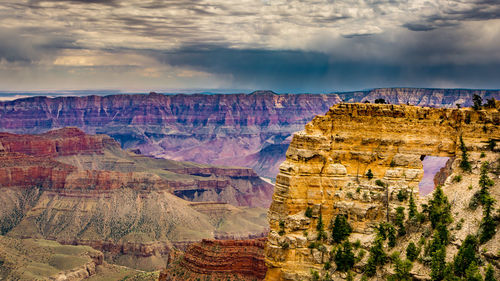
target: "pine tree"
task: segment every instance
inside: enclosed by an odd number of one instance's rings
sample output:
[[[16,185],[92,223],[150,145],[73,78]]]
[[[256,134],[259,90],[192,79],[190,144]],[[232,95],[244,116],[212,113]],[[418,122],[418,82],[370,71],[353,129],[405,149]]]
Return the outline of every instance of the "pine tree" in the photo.
[[[488,177],[489,167],[489,163],[486,161],[482,163],[481,167],[479,183],[480,189],[480,200],[481,204],[485,205],[485,199],[489,194],[489,187],[493,186],[494,184],[493,180],[492,180]]]
[[[391,280],[398,281],[411,281],[412,279],[410,272],[413,266],[412,262],[408,260],[402,260],[398,258],[398,259],[395,260],[394,264],[395,270],[394,268],[395,274],[389,277],[388,280],[391,281]]]
[[[433,198],[430,200],[427,212],[428,212],[429,219],[433,228],[435,228],[440,224],[447,225],[452,222],[451,211],[451,206],[448,201],[447,197],[443,193],[441,186],[438,185],[435,190],[433,194]]]
[[[337,251],[334,260],[336,264],[339,271],[341,271],[345,272],[349,270],[354,266],[355,258],[354,254],[352,251],[352,247],[349,241],[345,241],[342,245]]]
[[[473,108],[474,110],[478,110],[481,109],[483,100],[482,97],[476,94],[474,94],[473,97]]]
[[[445,260],[446,258],[446,249],[444,245],[440,244],[438,249],[434,252],[432,253],[431,258],[432,256],[431,263],[431,277],[433,281],[439,280],[443,280],[445,272],[446,264]]]
[[[348,237],[352,231],[352,228],[348,222],[346,216],[341,214],[340,214],[336,216],[333,226],[332,231],[332,236],[333,240],[337,243],[340,243]]]
[[[388,246],[392,248],[393,247],[395,247],[396,243],[396,231],[393,225],[392,224],[388,224],[387,226],[387,230]]]
[[[479,239],[481,244],[482,244],[488,241],[495,235],[496,231],[497,222],[496,221],[491,215],[491,214],[493,207],[492,207],[495,202],[495,200],[496,199],[492,198],[489,194],[485,196],[484,201],[484,207],[483,211],[484,215],[481,222]]]
[[[407,259],[411,261],[415,261],[419,254],[419,252],[416,246],[413,242],[410,242],[407,247],[406,252]]]
[[[496,281],[496,279],[494,275],[494,270],[491,264],[488,264],[487,271],[486,269],[485,277],[484,281]]]
[[[381,237],[377,237],[374,243],[371,247],[370,250],[370,254],[367,265],[366,270],[366,274],[370,277],[375,275],[377,266],[379,266],[384,265],[387,261],[387,256],[383,248],[383,241]]]
[[[460,149],[462,152],[462,158],[460,163],[460,167],[463,171],[470,172],[472,167],[468,159],[467,149],[463,140],[462,136],[460,136]]]
[[[475,263],[479,261],[477,254],[478,246],[478,242],[476,237],[472,235],[468,235],[461,245],[457,254],[454,259],[454,271],[455,275],[463,277],[464,273],[467,269],[473,262]]]
[[[472,262],[467,269],[465,273],[465,281],[483,281],[481,274],[477,265],[476,262]]]
[[[398,234],[399,236],[403,236],[406,234],[406,230],[404,225],[405,215],[404,210],[405,208],[401,206],[400,206],[396,208],[396,212],[395,223],[397,227],[398,225]]]

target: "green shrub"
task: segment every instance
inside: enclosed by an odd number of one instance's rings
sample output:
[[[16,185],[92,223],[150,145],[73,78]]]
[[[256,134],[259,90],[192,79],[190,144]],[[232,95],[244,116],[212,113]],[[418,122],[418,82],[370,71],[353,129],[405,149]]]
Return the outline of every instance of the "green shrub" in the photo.
[[[319,273],[317,271],[313,270],[311,270],[312,280],[313,281],[319,281],[320,279]]]
[[[328,270],[331,268],[331,264],[330,261],[326,261],[328,262],[325,262],[323,269],[324,267],[324,270]]]
[[[462,175],[458,175],[454,176],[452,180],[454,181],[452,182],[461,182],[462,178]]]
[[[308,206],[305,212],[305,216],[309,218],[312,218],[312,208]]]
[[[494,139],[490,139],[488,142],[488,148],[492,151],[494,151],[496,145],[496,141]]]
[[[415,261],[416,260],[418,256],[420,251],[413,242],[410,242],[406,250],[406,255],[407,259],[411,261]]]
[[[397,199],[401,202],[402,202],[408,199],[408,192],[406,190],[400,189],[397,194]]]
[[[367,174],[366,172],[366,176],[370,181],[374,176],[371,169],[368,169]]]
[[[376,185],[381,187],[385,187],[385,183],[379,179],[378,178],[375,182]]]
[[[353,244],[354,248],[357,249],[361,246],[361,242],[358,238]]]
[[[282,220],[279,221],[279,226],[280,230],[279,230],[278,234],[281,236],[285,234],[285,229],[284,231],[285,226],[285,222]]]
[[[481,158],[487,157],[486,156],[485,152],[481,152],[480,157]]]

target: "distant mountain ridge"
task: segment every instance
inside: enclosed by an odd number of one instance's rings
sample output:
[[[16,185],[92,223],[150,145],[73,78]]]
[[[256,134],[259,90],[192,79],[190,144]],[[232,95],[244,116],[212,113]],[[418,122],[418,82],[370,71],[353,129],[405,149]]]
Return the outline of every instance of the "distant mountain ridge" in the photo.
[[[482,96],[484,100],[491,98],[500,99],[500,90],[434,89],[404,88],[385,88],[362,91],[325,94],[277,94],[271,91],[258,91],[248,94],[191,94],[165,95],[154,93],[147,95],[124,95],[65,97],[50,98],[46,97],[36,97],[0,102],[0,131],[16,133],[40,133],[52,129],[73,126],[80,128],[87,133],[101,133],[109,135],[121,143],[123,148],[139,149],[141,153],[172,159],[214,164],[252,167],[259,175],[274,178],[282,161],[292,133],[301,130],[314,116],[324,114],[333,105],[340,102],[356,102],[373,101],[380,97],[393,104],[401,103],[437,107],[455,107],[458,102],[463,106],[471,106],[474,93]]]

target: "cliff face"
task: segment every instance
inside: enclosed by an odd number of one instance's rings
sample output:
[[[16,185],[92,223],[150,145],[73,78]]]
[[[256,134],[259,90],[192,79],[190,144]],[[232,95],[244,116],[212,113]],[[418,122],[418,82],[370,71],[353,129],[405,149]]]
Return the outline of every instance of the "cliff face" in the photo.
[[[426,155],[455,157],[460,156],[459,139],[461,135],[468,150],[476,154],[487,149],[487,141],[500,138],[500,113],[497,108],[477,111],[470,109],[436,109],[402,105],[339,104],[334,106],[323,116],[318,116],[305,126],[305,130],[295,133],[277,178],[273,200],[268,214],[271,230],[266,250],[266,263],[270,267],[265,280],[295,280],[310,279],[310,269],[322,271],[324,262],[328,260],[332,245],[327,243],[327,252],[308,248],[310,243],[316,241],[318,220],[320,215],[325,226],[329,226],[337,214],[345,214],[354,230],[353,236],[367,243],[373,240],[373,226],[395,217],[395,207],[407,204],[397,199],[397,194],[401,191],[407,194],[412,192],[418,199],[418,184],[423,175],[421,159]],[[310,218],[304,215],[307,208],[312,210]],[[370,169],[374,176],[371,180],[366,175]]]
[[[262,91],[249,94],[219,95],[162,95],[153,93],[148,95],[124,95],[50,98],[42,97],[30,98],[0,103],[0,130],[16,133],[41,133],[51,129],[75,126],[89,133],[104,133],[119,141],[122,147],[139,149],[140,153],[172,159],[224,165],[252,167],[259,175],[274,178],[278,172],[278,165],[284,161],[284,153],[289,143],[291,134],[299,130],[316,115],[325,113],[330,106],[343,100],[353,102],[369,100],[373,102],[377,98],[383,98],[392,103],[396,103],[440,107],[455,107],[456,102],[469,107],[472,103],[472,95],[477,93],[485,99],[493,97],[500,100],[500,91],[479,90],[414,89],[399,88],[332,94],[288,94],[280,95]]]
[[[198,243],[194,243],[188,247],[183,257],[178,261],[172,264],[160,274],[160,280],[196,280],[197,278],[204,280],[261,280],[264,278],[267,268],[264,262],[264,248],[266,239],[241,240],[204,240]]]

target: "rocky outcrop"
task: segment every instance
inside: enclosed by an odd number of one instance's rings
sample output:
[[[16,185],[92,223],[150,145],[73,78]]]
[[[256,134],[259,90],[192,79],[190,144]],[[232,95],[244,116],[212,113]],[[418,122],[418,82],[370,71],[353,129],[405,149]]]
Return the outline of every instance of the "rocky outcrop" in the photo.
[[[243,240],[206,240],[190,245],[183,256],[177,263],[173,264],[161,273],[160,280],[195,280],[198,278],[205,280],[216,280],[220,279],[229,280],[263,280],[267,269],[264,262],[264,254],[265,238],[261,239]]]
[[[319,217],[327,227],[337,214],[345,214],[358,237],[370,237],[375,225],[394,216],[394,209],[404,203],[396,198],[400,191],[408,194],[412,192],[418,198],[418,184],[423,174],[421,159],[426,155],[451,157],[460,156],[459,139],[463,138],[468,150],[473,153],[487,150],[487,142],[492,139],[500,139],[500,105],[497,101],[497,108],[486,109],[475,111],[471,109],[437,109],[404,105],[340,104],[333,106],[325,115],[316,117],[306,125],[305,130],[295,133],[277,178],[273,200],[268,215],[271,229],[266,250],[266,262],[269,267],[266,280],[297,280],[310,278],[310,269],[321,271],[331,249],[331,245],[326,244],[326,252],[308,248],[309,243],[316,240]],[[373,180],[367,176],[368,169],[373,173]],[[310,209],[310,214],[305,215],[306,209]]]

